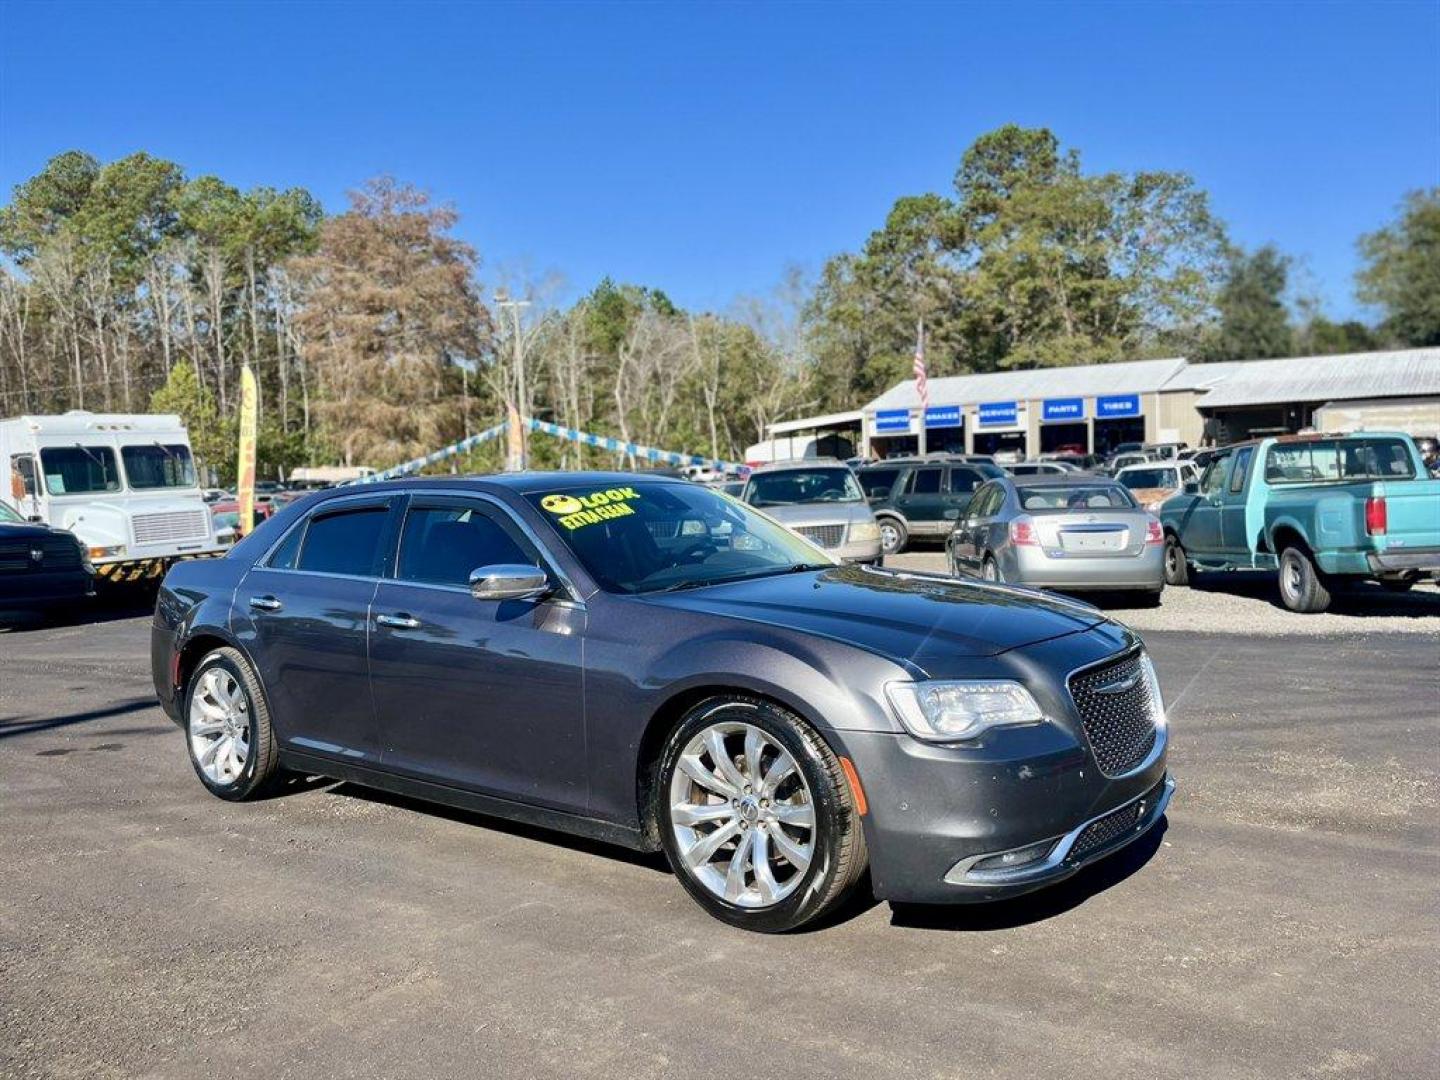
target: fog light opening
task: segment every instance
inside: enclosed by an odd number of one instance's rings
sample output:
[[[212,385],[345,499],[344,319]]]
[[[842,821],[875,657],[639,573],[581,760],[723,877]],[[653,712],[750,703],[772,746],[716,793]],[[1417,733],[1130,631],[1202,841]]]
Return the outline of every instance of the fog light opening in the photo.
[[[989,870],[1006,870],[1020,868],[1042,860],[1049,854],[1054,845],[1054,840],[1047,840],[1035,844],[997,854],[978,861],[970,867],[970,871]]]

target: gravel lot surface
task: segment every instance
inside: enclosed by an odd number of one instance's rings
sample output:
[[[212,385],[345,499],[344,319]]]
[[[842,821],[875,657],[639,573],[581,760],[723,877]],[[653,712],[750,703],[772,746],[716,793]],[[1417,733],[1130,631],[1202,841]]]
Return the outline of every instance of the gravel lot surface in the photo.
[[[1273,573],[1213,573],[1192,574],[1193,587],[1165,589],[1160,608],[1138,608],[1122,594],[1088,597],[1137,631],[1180,630],[1198,633],[1229,634],[1239,630],[1250,635],[1344,635],[1400,632],[1430,635],[1440,641],[1440,589],[1432,583],[1420,584],[1406,594],[1391,594],[1376,584],[1364,583],[1336,595],[1331,610],[1321,614],[1298,615],[1281,606]],[[887,558],[887,566],[945,573],[946,566],[943,551],[922,549]]]
[[[1176,794],[1166,830],[1048,893],[990,908],[899,908],[863,902],[818,931],[780,938],[744,934],[705,917],[658,862],[597,845],[337,785],[305,785],[260,804],[232,805],[208,797],[192,774],[179,734],[150,701],[147,618],[117,607],[93,623],[0,634],[0,1076],[9,1077],[838,1077],[1255,1077],[1431,1077],[1440,1072],[1438,873],[1440,869],[1440,655],[1419,614],[1355,615],[1333,632],[1255,596],[1176,590],[1159,611],[1116,612],[1143,629],[1171,703]]]

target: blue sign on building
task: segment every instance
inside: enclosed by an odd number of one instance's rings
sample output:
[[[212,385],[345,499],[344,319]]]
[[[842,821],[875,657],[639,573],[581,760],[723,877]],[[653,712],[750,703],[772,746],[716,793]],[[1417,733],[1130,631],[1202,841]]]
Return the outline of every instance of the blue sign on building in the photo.
[[[1139,395],[1113,395],[1096,397],[1096,415],[1098,419],[1141,416],[1140,400]]]
[[[1052,421],[1082,420],[1085,416],[1084,399],[1079,397],[1072,398],[1048,399],[1042,402],[1042,421]]]
[[[895,433],[908,433],[910,426],[910,413],[908,409],[900,409],[896,410],[878,410],[875,415],[874,430],[878,432]]]
[[[978,416],[979,424],[987,426],[998,425],[1015,425],[1018,421],[1018,406],[1016,401],[984,403],[978,406]]]
[[[949,428],[954,428],[963,426],[962,412],[960,405],[949,405],[947,406],[933,406],[926,409],[924,419],[926,429]]]

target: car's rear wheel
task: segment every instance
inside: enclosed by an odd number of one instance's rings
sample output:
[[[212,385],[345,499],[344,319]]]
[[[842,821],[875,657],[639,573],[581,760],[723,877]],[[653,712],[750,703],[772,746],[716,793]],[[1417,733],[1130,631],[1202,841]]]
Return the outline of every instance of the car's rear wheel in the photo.
[[[1291,610],[1302,613],[1316,613],[1325,611],[1331,603],[1331,594],[1318,569],[1306,551],[1297,545],[1286,548],[1281,554],[1278,573],[1281,598],[1285,606]]]
[[[894,555],[903,551],[908,541],[908,531],[903,523],[897,519],[889,517],[882,517],[878,521],[880,531],[882,555]]]
[[[1175,535],[1166,534],[1163,557],[1164,580],[1167,585],[1176,586],[1189,585],[1189,571],[1185,550]]]
[[[203,784],[216,796],[233,802],[259,796],[279,771],[277,744],[259,681],[247,660],[239,651],[226,647],[211,652],[202,659],[188,681],[185,709],[187,744],[193,768]]]
[[[984,580],[998,583],[1004,581],[1003,573],[993,555],[987,554],[983,559],[981,575]]]
[[[671,864],[687,892],[712,915],[737,927],[764,932],[785,932],[811,922],[839,903],[865,870],[867,857],[857,802],[836,755],[804,721],[773,703],[741,696],[710,698],[690,711],[670,736],[661,760],[657,798],[661,839]]]

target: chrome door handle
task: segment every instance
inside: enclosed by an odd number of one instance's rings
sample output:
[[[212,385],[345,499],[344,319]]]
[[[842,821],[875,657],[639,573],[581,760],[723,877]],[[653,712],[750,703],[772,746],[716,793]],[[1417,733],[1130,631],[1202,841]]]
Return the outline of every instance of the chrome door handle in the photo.
[[[267,611],[275,611],[281,609],[283,603],[271,596],[259,596],[249,598],[249,606],[252,608]]]
[[[388,627],[403,629],[414,629],[420,626],[420,620],[404,614],[398,615],[376,615],[377,624]]]

